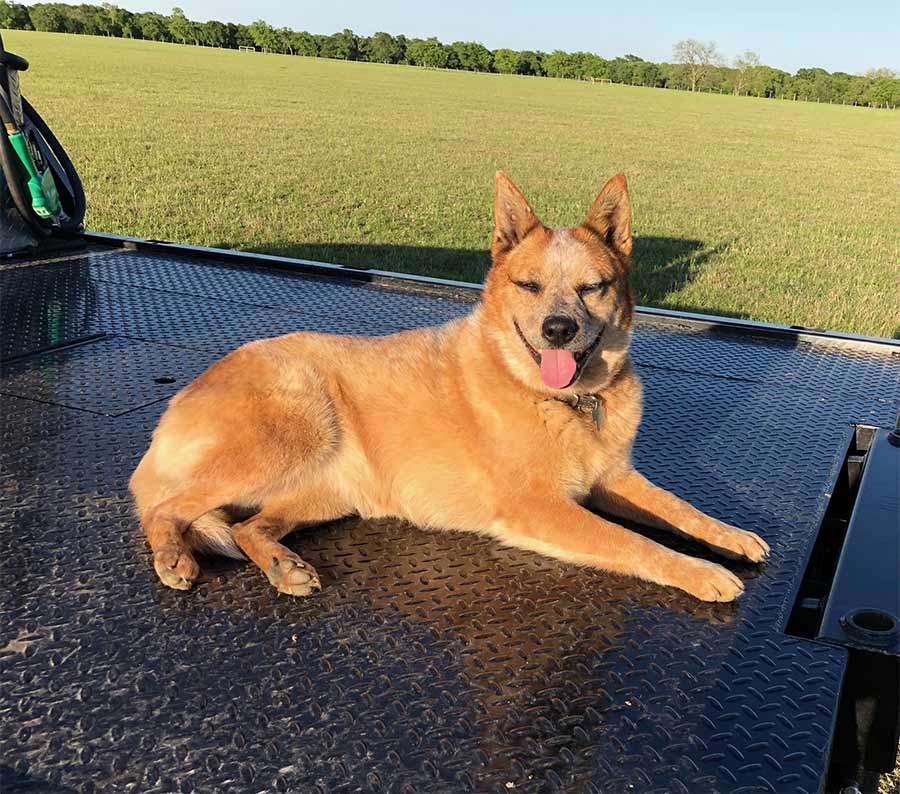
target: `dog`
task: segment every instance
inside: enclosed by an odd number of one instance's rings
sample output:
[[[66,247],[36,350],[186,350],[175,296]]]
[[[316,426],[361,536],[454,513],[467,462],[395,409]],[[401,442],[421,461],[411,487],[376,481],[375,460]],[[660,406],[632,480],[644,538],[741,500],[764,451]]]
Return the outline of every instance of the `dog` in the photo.
[[[347,516],[400,518],[422,527],[486,533],[511,546],[680,589],[703,601],[731,602],[743,592],[742,581],[723,566],[674,551],[601,516],[598,512],[693,538],[726,557],[762,562],[770,549],[760,537],[707,516],[678,497],[648,482],[631,464],[631,450],[642,415],[642,387],[628,356],[634,306],[628,280],[633,240],[627,179],[620,172],[605,184],[580,227],[558,229],[545,226],[509,177],[497,172],[491,263],[481,301],[470,314],[443,325],[374,338],[299,333],[247,343],[222,359],[173,397],[129,483],[158,575],[168,587],[188,590],[199,576],[196,551],[252,560],[280,593],[306,597],[321,588],[315,569],[279,541],[294,530]],[[227,506],[242,507],[247,518],[231,524]]]

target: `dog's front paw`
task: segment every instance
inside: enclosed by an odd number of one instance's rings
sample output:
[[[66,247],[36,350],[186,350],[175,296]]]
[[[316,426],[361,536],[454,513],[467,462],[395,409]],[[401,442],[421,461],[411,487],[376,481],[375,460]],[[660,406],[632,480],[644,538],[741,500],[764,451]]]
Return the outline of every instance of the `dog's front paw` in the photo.
[[[184,590],[190,589],[199,576],[199,566],[189,551],[180,549],[173,545],[166,545],[157,550],[154,554],[154,566],[159,579],[167,586],[175,589]]]
[[[760,563],[768,557],[770,552],[770,547],[763,539],[753,532],[742,530],[722,523],[720,531],[711,542],[713,546],[726,556],[733,558],[743,558],[755,563]]]
[[[722,566],[703,560],[692,558],[682,568],[673,584],[701,600],[711,602],[731,602],[740,596],[744,591],[743,583],[736,575]]]

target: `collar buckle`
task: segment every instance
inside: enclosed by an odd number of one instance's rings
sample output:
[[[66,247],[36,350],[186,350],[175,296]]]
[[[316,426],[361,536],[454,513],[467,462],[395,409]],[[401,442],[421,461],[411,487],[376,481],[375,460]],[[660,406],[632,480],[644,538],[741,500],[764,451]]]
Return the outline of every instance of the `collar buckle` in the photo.
[[[590,413],[595,426],[599,431],[603,417],[601,400],[595,395],[573,395],[568,404],[577,411],[585,413]]]

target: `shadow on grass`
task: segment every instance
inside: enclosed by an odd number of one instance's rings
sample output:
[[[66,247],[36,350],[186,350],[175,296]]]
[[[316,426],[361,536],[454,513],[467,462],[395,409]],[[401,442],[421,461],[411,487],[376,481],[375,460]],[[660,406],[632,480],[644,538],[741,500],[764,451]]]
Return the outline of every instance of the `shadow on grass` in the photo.
[[[349,266],[415,274],[481,284],[490,265],[488,250],[462,249],[376,244],[305,243],[285,240],[254,248],[256,252]],[[709,259],[727,248],[731,242],[710,246],[699,240],[652,236],[636,237],[632,265],[632,284],[638,304],[653,306],[664,302],[668,308],[712,314],[727,314],[717,307],[678,303],[665,298],[691,283]],[[730,312],[726,316],[746,318],[746,315]]]

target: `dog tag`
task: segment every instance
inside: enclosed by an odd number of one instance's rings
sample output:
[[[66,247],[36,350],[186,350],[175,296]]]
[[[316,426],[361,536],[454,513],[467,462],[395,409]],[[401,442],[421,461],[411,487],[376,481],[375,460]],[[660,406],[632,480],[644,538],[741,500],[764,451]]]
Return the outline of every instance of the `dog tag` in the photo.
[[[579,411],[585,411],[590,410],[592,420],[599,431],[602,419],[602,407],[600,399],[594,395],[577,395],[575,406]]]
[[[592,419],[598,431],[600,428],[602,416],[601,409],[601,401],[596,397],[591,398],[593,402],[592,409]]]

